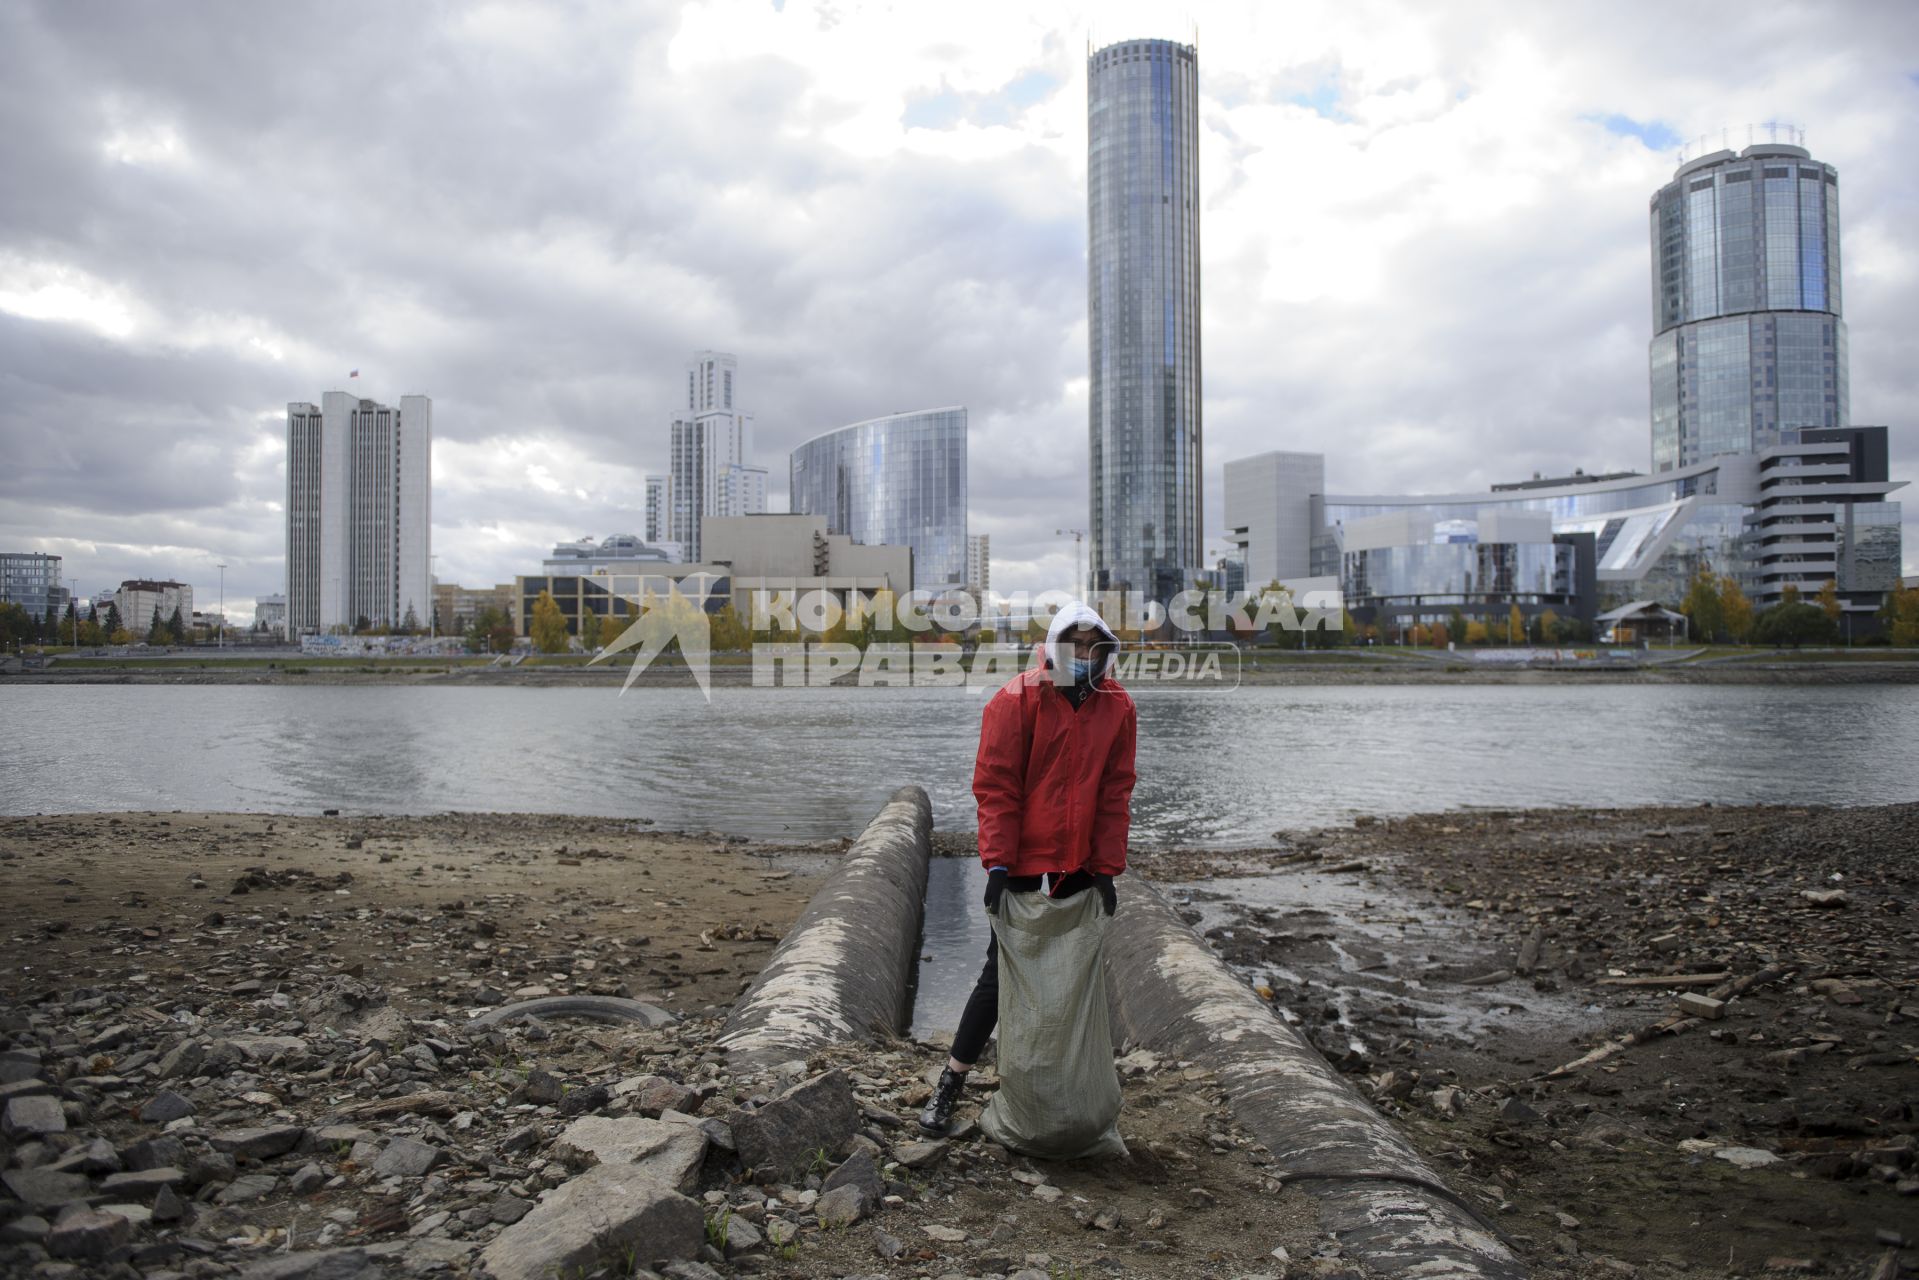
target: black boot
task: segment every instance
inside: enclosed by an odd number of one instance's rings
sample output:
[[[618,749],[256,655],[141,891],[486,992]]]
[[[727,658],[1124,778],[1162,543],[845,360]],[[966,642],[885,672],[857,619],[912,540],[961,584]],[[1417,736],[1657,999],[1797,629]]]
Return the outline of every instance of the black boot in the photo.
[[[936,1136],[945,1134],[965,1085],[966,1073],[954,1071],[949,1067],[943,1069],[932,1095],[919,1117],[919,1125],[925,1133]]]

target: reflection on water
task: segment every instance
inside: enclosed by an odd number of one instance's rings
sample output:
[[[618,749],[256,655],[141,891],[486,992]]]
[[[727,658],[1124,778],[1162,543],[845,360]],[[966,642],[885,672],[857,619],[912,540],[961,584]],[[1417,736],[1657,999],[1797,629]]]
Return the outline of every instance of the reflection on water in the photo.
[[[968,690],[715,689],[710,707],[694,689],[413,688],[254,686],[0,687],[0,710],[19,748],[0,772],[0,812],[146,809],[412,812],[527,811],[651,818],[663,826],[809,839],[856,833],[900,783],[926,787],[941,828],[969,829],[974,820],[970,783],[982,695]],[[1875,803],[1914,798],[1911,761],[1919,755],[1919,687],[1822,687],[1541,685],[1253,688],[1141,697],[1136,838],[1155,842],[1248,844],[1276,831],[1344,821],[1356,813],[1392,814],[1453,808],[1753,801]]]
[[[976,858],[933,858],[929,869],[911,1034],[920,1039],[938,1031],[953,1032],[983,964],[992,929],[982,903],[986,874]]]

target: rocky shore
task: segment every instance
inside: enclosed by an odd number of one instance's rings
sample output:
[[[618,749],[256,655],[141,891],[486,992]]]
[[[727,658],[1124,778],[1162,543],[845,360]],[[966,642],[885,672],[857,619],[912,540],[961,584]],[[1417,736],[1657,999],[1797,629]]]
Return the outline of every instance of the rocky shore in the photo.
[[[971,1121],[995,1080],[983,1066],[953,1135],[927,1142],[911,1122],[943,1057],[938,1043],[844,1046],[742,1075],[712,1045],[725,1011],[794,920],[843,845],[768,845],[618,822],[505,814],[383,819],[131,814],[0,819],[0,880],[11,908],[0,997],[0,1273],[54,1277],[661,1276],[1359,1277],[1365,1270],[1319,1230],[1313,1206],[1239,1126],[1206,1067],[1131,1052],[1121,1060],[1128,1159],[1065,1166],[1025,1160],[980,1139]],[[1540,1276],[1859,1275],[1889,1280],[1913,1259],[1919,996],[1910,922],[1919,806],[1834,812],[1762,808],[1442,815],[1281,836],[1263,850],[1141,850],[1135,867],[1177,890],[1212,943],[1408,1134]],[[636,1021],[485,1018],[554,997],[585,998]]]
[[[1266,1155],[1233,1122],[1207,1070],[1138,1053],[1122,1060],[1129,1158],[1067,1167],[1027,1161],[979,1139],[972,1121],[995,1079],[983,1065],[952,1136],[929,1143],[911,1122],[944,1058],[936,1044],[848,1045],[742,1076],[713,1047],[725,1010],[799,912],[841,846],[773,846],[639,830],[633,824],[515,816],[372,819],[150,814],[0,820],[0,879],[14,908],[0,1008],[5,1127],[0,1174],[0,1272],[10,1275],[313,1280],[362,1276],[876,1276],[1357,1275],[1302,1194],[1283,1192]],[[595,1023],[564,1018],[475,1023],[520,1002],[567,996],[657,1004],[672,1021]]]
[[[1142,860],[1158,877],[1193,881],[1191,911],[1223,956],[1281,1008],[1483,1208],[1536,1255],[1603,1256],[1652,1273],[1907,1275],[1919,1245],[1919,956],[1919,804],[1848,810],[1763,807],[1456,813],[1281,834],[1267,851],[1182,852]]]

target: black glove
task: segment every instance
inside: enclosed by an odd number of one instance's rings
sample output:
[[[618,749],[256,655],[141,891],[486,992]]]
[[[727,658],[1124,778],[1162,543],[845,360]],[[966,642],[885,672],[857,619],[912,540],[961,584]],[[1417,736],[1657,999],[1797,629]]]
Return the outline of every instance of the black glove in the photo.
[[[1106,874],[1094,874],[1094,888],[1099,895],[1105,912],[1109,917],[1115,915],[1117,902],[1116,890],[1113,876]]]
[[[983,901],[987,913],[996,913],[1008,879],[1008,872],[1006,868],[990,868]]]

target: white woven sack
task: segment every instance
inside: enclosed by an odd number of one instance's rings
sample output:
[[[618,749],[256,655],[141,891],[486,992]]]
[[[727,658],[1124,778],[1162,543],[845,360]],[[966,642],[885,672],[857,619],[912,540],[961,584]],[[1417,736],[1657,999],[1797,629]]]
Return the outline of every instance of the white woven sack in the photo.
[[[1000,1086],[978,1121],[985,1135],[1009,1148],[1034,1157],[1060,1160],[1127,1153],[1116,1123],[1122,1100],[1112,1053],[1102,955],[1110,922],[1095,891],[1087,890],[1060,901],[1040,892],[1005,892],[991,921],[998,948],[999,1005],[997,1058]]]

